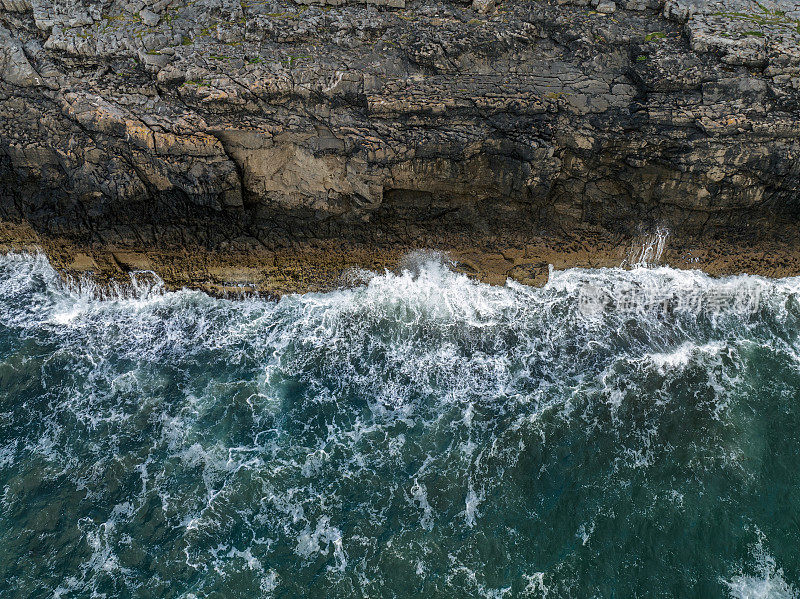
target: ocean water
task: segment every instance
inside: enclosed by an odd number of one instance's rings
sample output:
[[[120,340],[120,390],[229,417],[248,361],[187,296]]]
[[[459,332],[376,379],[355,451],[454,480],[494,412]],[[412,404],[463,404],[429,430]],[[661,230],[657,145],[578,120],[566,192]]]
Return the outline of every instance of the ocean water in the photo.
[[[153,277],[141,273],[131,291],[103,296],[89,286],[67,288],[42,256],[0,256],[0,597],[152,597],[157,598],[354,597],[671,597],[798,598],[800,580],[800,279],[773,280],[744,276],[720,280],[668,267],[555,271],[544,288],[486,286],[454,273],[438,258],[416,256],[401,273],[360,274],[362,282],[349,290],[286,297],[279,301],[215,299],[194,291],[165,293]]]

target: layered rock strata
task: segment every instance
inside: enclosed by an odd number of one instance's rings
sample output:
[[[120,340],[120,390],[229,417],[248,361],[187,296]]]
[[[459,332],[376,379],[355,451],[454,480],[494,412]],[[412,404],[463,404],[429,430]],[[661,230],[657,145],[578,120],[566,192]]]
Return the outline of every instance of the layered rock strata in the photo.
[[[0,241],[12,249],[30,243],[43,247],[60,267],[112,276],[154,265],[174,283],[224,289],[241,282],[273,293],[331,287],[349,267],[391,267],[406,250],[425,247],[449,251],[463,268],[486,280],[540,282],[550,262],[584,265],[616,264],[637,235],[660,226],[672,230],[674,260],[721,273],[747,269],[772,275],[800,271],[797,255],[800,167],[800,4],[791,1],[713,0],[546,0],[522,2],[401,0],[355,1],[0,0]],[[725,256],[707,257],[725,247]]]

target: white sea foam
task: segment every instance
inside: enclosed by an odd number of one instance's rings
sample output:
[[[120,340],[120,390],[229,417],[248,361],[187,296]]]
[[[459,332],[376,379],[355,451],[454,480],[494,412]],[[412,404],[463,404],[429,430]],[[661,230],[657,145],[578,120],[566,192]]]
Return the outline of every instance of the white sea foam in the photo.
[[[432,530],[434,524],[433,519],[433,510],[428,501],[427,490],[424,484],[420,484],[416,478],[410,490],[410,499],[422,512],[420,519],[420,525],[427,530]]]
[[[732,599],[797,599],[800,595],[800,591],[785,580],[783,569],[777,566],[775,559],[765,550],[764,545],[765,540],[761,534],[760,539],[752,549],[753,565],[745,571],[741,571],[728,579],[722,581],[728,589]]]
[[[123,470],[134,475],[128,502],[113,500],[119,510],[81,522],[80,534],[91,549],[81,569],[63,581],[61,593],[92,590],[105,572],[136,578],[120,561],[120,547],[142,543],[122,525],[158,512],[177,539],[173,549],[190,568],[223,585],[234,570],[252,576],[265,595],[296,583],[269,560],[280,554],[297,572],[316,567],[323,585],[350,575],[365,596],[380,595],[380,583],[369,576],[395,559],[425,582],[451,553],[446,583],[471,595],[508,596],[512,588],[492,580],[471,559],[475,541],[518,500],[513,494],[536,493],[536,481],[560,470],[547,451],[570,434],[576,461],[594,459],[581,443],[604,448],[608,475],[620,486],[674,458],[664,432],[682,426],[697,437],[690,464],[696,474],[715,466],[737,476],[758,458],[728,401],[747,388],[741,368],[750,351],[800,352],[793,328],[800,281],[741,276],[715,280],[698,271],[679,271],[665,267],[555,271],[543,289],[510,282],[504,287],[487,286],[450,271],[442,260],[418,259],[398,273],[372,274],[356,287],[331,293],[288,296],[277,302],[252,299],[241,302],[214,299],[194,291],[166,292],[149,274],[126,291],[102,295],[88,285],[66,288],[42,257],[0,257],[0,316],[4,325],[48,355],[43,361],[28,357],[37,386],[25,412],[16,402],[3,425],[25,419],[18,446],[5,445],[0,452],[0,468],[15,469],[22,453],[84,492],[87,504],[105,497],[105,480]],[[604,289],[624,284],[671,294],[757,284],[763,290],[764,318],[724,311],[713,318],[691,312],[581,315],[576,300],[586,282]],[[794,592],[775,563],[764,571],[743,572],[726,580],[732,594],[765,585]],[[573,524],[579,552],[592,552],[597,533],[594,521]],[[536,572],[521,587],[534,597],[548,594],[544,573]],[[666,501],[684,508],[691,495],[677,485]],[[0,362],[11,373],[27,368],[10,351]],[[651,266],[663,249],[657,240],[639,261]],[[499,505],[489,484],[509,494],[509,505]],[[463,538],[464,546],[447,545],[450,538]],[[219,541],[236,532],[236,543]],[[441,547],[427,541],[437,534]],[[521,557],[526,543],[516,541]]]
[[[316,529],[306,528],[298,535],[297,540],[296,553],[306,558],[318,553],[324,555],[332,553],[336,561],[336,569],[343,571],[348,563],[343,548],[341,531],[337,528],[330,526],[330,520],[329,516],[323,516],[317,522]]]
[[[524,596],[531,597],[535,597],[543,599],[547,597],[549,593],[549,589],[544,581],[545,573],[543,572],[536,572],[530,575],[524,575],[525,585],[522,592]]]
[[[477,508],[484,499],[484,492],[476,493],[472,485],[470,485],[465,500],[465,520],[468,527],[473,528],[476,523],[476,519],[481,515]]]
[[[576,533],[575,537],[581,540],[582,545],[586,545],[594,531],[595,526],[595,522],[591,521],[590,523],[582,523],[579,527]]]
[[[653,363],[659,370],[663,374],[686,367],[692,359],[696,359],[698,355],[711,356],[715,356],[726,347],[722,342],[714,342],[700,345],[692,343],[684,343],[674,350],[669,352],[645,354],[644,359]]]

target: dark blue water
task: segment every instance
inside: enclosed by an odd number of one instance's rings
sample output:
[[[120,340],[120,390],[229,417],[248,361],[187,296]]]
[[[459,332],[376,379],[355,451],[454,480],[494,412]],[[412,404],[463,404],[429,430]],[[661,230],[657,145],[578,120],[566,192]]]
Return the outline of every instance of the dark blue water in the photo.
[[[190,290],[171,294],[141,283],[131,293],[103,299],[90,288],[68,291],[42,257],[0,256],[0,597],[578,597],[798,597],[800,575],[800,279],[770,280],[744,276],[720,281],[670,268],[555,272],[545,288],[485,286],[450,272],[440,262],[420,260],[404,273],[375,275],[356,289],[268,301],[223,301]],[[633,289],[670,301],[626,307],[619,294]],[[707,306],[745,289],[758,292],[754,303]],[[606,299],[586,311],[586,289]]]

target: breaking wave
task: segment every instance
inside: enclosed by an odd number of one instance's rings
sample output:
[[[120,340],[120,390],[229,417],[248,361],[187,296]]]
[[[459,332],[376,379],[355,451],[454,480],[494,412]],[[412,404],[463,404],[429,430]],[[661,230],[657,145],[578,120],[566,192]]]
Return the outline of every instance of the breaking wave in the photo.
[[[718,279],[669,267],[555,271],[545,287],[488,286],[452,272],[435,256],[417,256],[399,273],[370,274],[359,287],[322,294],[288,295],[279,301],[215,299],[196,291],[167,292],[151,275],[138,278],[130,291],[102,294],[89,285],[65,286],[43,257],[11,254],[0,258],[0,590],[3,596],[102,597],[506,597],[665,596],[797,597],[800,496],[800,279],[773,280],[749,276]],[[607,294],[642,290],[659,300],[621,310],[621,302],[601,302],[587,313],[580,299],[587,288]],[[745,311],[723,301],[711,311],[685,297],[731,298],[745,291],[757,299]]]
[[[774,557],[767,552],[764,546],[765,539],[763,533],[757,530],[758,540],[753,546],[751,551],[753,566],[747,573],[742,568],[727,580],[723,580],[724,584],[729,587],[731,596],[735,599],[797,599],[800,595],[797,589],[785,580],[783,570],[777,566]]]

